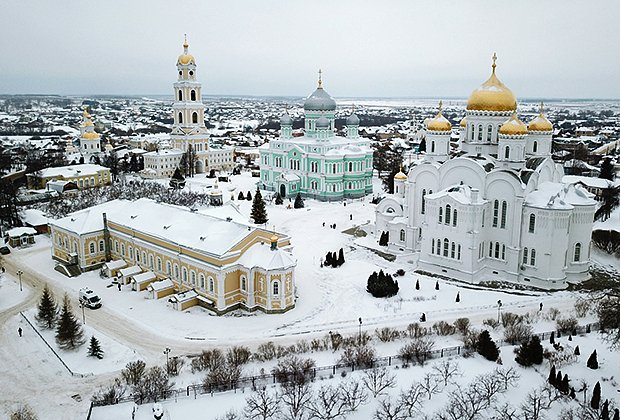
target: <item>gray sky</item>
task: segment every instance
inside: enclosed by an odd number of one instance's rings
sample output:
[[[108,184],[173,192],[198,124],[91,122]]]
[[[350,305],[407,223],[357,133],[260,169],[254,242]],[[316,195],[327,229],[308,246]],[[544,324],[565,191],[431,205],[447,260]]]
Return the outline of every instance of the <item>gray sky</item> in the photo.
[[[191,51],[196,58],[204,94],[307,96],[315,87],[318,67],[324,70],[324,86],[334,96],[398,96],[465,97],[489,76],[492,52],[498,52],[498,77],[520,97],[569,97],[620,98],[620,2],[616,0],[577,1],[573,0],[454,0],[390,0],[376,1],[354,0],[239,0],[213,1],[113,0],[97,1],[3,0],[0,10],[0,93],[117,94],[170,94],[176,77],[175,59],[182,51],[183,34],[187,32]]]

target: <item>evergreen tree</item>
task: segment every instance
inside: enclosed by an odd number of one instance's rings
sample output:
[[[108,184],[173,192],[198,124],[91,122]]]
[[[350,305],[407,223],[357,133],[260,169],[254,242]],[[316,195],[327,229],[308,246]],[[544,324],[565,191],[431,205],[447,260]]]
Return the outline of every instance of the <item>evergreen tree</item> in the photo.
[[[383,297],[389,297],[393,296],[397,294],[399,289],[398,282],[393,280],[392,276],[383,272],[383,269],[378,272],[380,273],[374,272],[369,276],[367,284],[367,292],[378,298]]]
[[[522,343],[520,347],[516,351],[517,356],[515,357],[515,361],[521,365],[528,367],[534,364],[541,364],[543,360],[543,349],[539,337],[534,335],[529,340]],[[556,368],[552,367],[552,372],[555,376],[555,369]],[[549,382],[552,383],[550,373]]]
[[[237,200],[240,201],[245,200],[245,196],[241,190],[238,195]]]
[[[263,202],[262,196],[259,189],[257,188],[253,202],[250,217],[253,219],[254,223],[259,225],[267,223],[268,219],[264,201]],[[250,196],[249,191],[247,196]],[[249,201],[252,198],[248,198]]]
[[[415,288],[416,290],[420,290],[419,279],[417,279],[416,282]]]
[[[457,292],[456,298],[455,300],[457,303],[460,302],[460,292]]]
[[[600,417],[601,420],[609,420],[609,400],[608,402],[607,398],[603,404],[601,412]]]
[[[601,165],[599,176],[599,178],[607,179],[608,180],[613,181],[615,177],[615,169],[610,157],[606,157],[603,161]]]
[[[179,168],[177,167],[174,172],[172,177],[171,178],[169,183],[170,187],[174,188],[175,189],[183,189],[185,185],[185,178],[182,174]]]
[[[436,281],[435,290],[439,290],[439,285],[438,281]]]
[[[387,246],[389,241],[389,232],[385,231],[383,232],[382,233],[379,241],[379,245],[382,246]]]
[[[338,257],[337,264],[338,266],[342,266],[344,264],[345,260],[344,255],[343,248],[340,248]]]
[[[579,346],[576,346],[575,351],[574,349],[574,354],[578,356],[580,355],[580,350]]]
[[[587,363],[587,367],[591,369],[598,369],[597,353],[595,349],[588,359]]]
[[[552,331],[550,337],[549,341],[551,345],[555,344],[555,332]]]
[[[540,337],[535,335],[530,338],[529,345],[529,352],[532,363],[538,365],[542,364],[543,360],[543,349],[542,345],[540,341]]]
[[[53,328],[57,318],[58,314],[58,307],[55,301],[53,293],[49,288],[46,282],[44,287],[42,295],[38,305],[38,311],[36,317],[36,319],[39,325],[44,328],[51,329]]]
[[[250,191],[248,191],[246,195],[246,199],[247,201],[251,201],[252,200],[252,196]]]
[[[102,359],[103,357],[104,351],[102,350],[99,342],[94,335],[91,337],[90,344],[88,350],[88,356],[97,357],[98,359]]]
[[[555,387],[559,390],[561,389],[563,377],[562,372],[560,369],[557,373],[555,381]]]
[[[304,208],[304,202],[300,194],[301,193],[298,193],[295,199],[294,204],[294,208],[297,209]]]
[[[277,191],[276,193],[275,200],[275,204],[277,205],[281,205],[283,204],[283,200],[279,193]]]
[[[555,365],[552,365],[548,378],[548,383],[554,386],[555,386],[556,378],[556,370]]]
[[[69,297],[66,293],[63,299],[63,303],[57,323],[56,336],[56,341],[61,348],[66,349],[72,349],[82,345],[84,343],[83,332],[81,325],[72,311]]]
[[[616,408],[614,411],[614,416],[612,420],[620,420],[620,409]]]
[[[497,346],[490,336],[488,330],[483,330],[480,334],[478,338],[477,347],[477,352],[488,360],[492,361],[496,361],[499,356],[499,351]]]
[[[418,152],[420,153],[422,152],[426,152],[426,142],[425,138],[423,138],[420,143],[418,148]]]
[[[590,405],[593,409],[597,410],[600,408],[601,390],[600,384],[601,383],[597,382],[593,390],[592,396],[591,400]]]
[[[574,387],[571,387],[569,396],[571,399],[575,399],[576,397],[575,391]]]
[[[569,393],[569,379],[567,374],[565,374],[561,383],[560,390],[562,393],[567,394]]]
[[[325,266],[332,266],[334,262],[334,260],[332,252],[331,251],[327,253],[325,259]]]

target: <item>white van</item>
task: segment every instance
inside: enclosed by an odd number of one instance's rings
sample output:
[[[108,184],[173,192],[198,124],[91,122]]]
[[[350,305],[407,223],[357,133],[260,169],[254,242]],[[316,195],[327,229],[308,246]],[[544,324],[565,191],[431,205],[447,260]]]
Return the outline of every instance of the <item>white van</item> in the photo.
[[[100,297],[91,290],[86,287],[79,290],[79,302],[83,305],[89,308],[94,309],[101,308],[102,304]]]

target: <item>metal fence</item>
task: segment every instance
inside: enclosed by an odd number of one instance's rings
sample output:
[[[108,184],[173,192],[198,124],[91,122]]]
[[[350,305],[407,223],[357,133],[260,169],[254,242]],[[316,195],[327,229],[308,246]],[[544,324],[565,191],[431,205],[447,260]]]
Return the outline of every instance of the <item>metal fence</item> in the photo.
[[[219,393],[230,391],[243,393],[247,390],[254,390],[260,387],[283,382],[274,373],[262,375],[243,377],[231,382],[190,385],[184,388],[174,389],[159,395],[155,398],[144,399],[138,396],[131,395],[115,401],[116,404],[130,401],[140,404],[155,400],[158,401],[192,397],[196,399],[198,395]],[[411,364],[416,364],[416,358],[406,360],[398,355],[375,358],[371,365],[339,364],[315,367],[307,372],[308,379],[312,381],[331,378],[340,375],[344,377],[350,372],[358,370],[365,370],[377,367]],[[417,357],[423,362],[429,360],[462,355],[466,349],[462,346],[452,346],[430,351]],[[577,327],[569,334],[578,335],[600,330],[597,322]],[[550,338],[552,333],[559,337],[558,330],[534,334],[543,341]],[[503,340],[496,340],[497,346],[514,345]],[[93,406],[104,406],[109,404],[92,403]]]

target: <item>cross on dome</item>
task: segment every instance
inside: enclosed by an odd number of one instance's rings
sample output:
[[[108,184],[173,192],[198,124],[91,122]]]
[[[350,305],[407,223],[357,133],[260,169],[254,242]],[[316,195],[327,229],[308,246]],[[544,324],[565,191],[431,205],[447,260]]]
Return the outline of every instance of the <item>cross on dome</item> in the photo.
[[[493,73],[495,72],[497,56],[495,52],[494,53],[492,57],[492,65]]]
[[[322,71],[320,68],[318,71],[319,78],[318,76],[318,88],[322,88]]]

